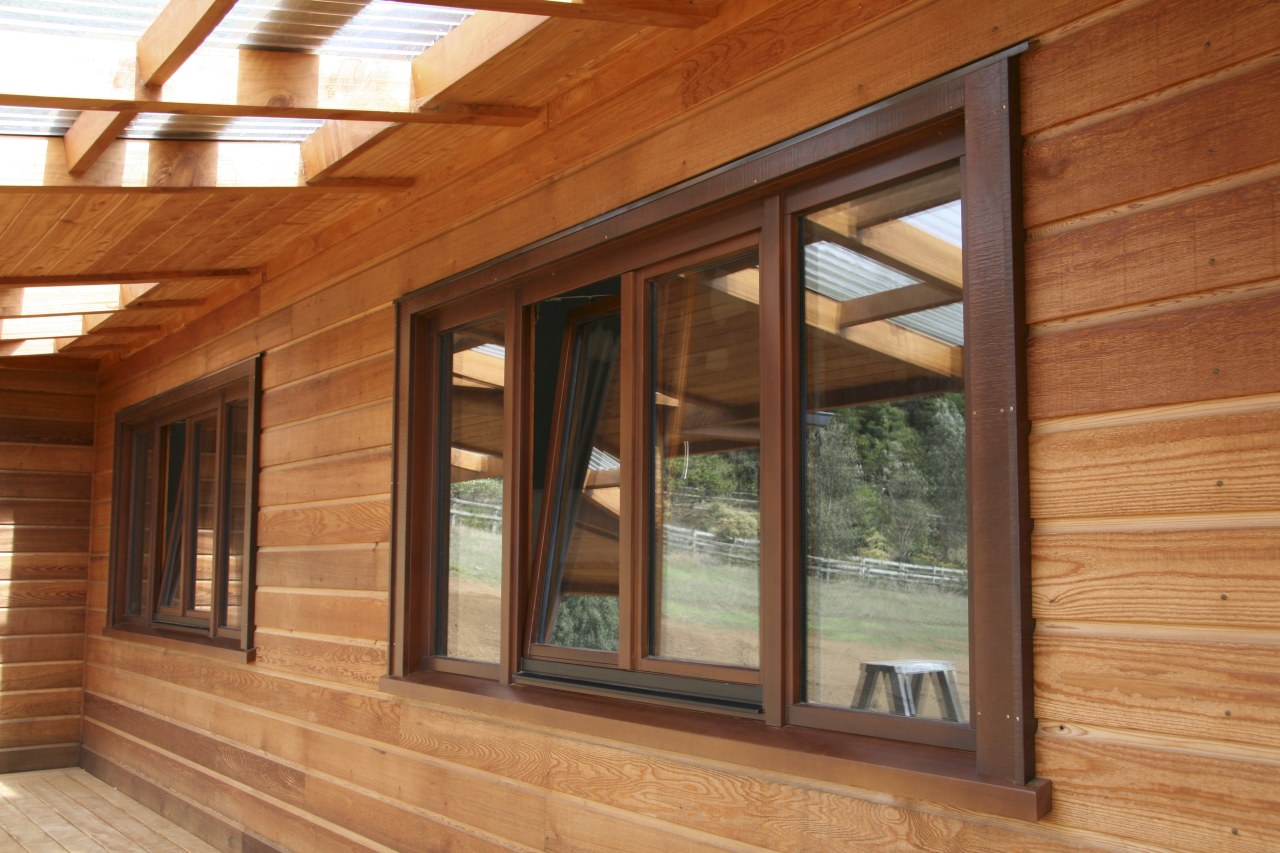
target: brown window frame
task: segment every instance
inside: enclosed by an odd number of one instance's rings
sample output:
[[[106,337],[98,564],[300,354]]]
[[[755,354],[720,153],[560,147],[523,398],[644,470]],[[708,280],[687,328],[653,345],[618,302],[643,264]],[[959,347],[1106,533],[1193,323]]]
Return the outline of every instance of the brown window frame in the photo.
[[[248,659],[253,646],[253,600],[256,539],[257,461],[261,359],[259,355],[120,410],[115,419],[114,472],[109,574],[107,635],[119,631],[153,642],[177,641]],[[177,422],[191,423],[211,417],[215,423],[213,560],[214,564],[209,615],[197,615],[192,608],[167,609],[158,604],[162,567],[158,550],[163,542],[180,554],[180,584],[194,583],[195,512],[181,519],[172,542],[156,523],[161,514],[162,471],[168,468],[162,448],[167,431]],[[229,410],[244,405],[247,434],[243,490],[244,524],[242,531],[241,611],[239,628],[223,624],[229,584],[231,480]],[[149,557],[131,576],[134,554],[144,546],[135,529],[145,504],[151,503]],[[141,474],[135,454],[136,440],[149,437],[154,456],[143,483],[136,482]],[[196,464],[194,444],[188,440],[182,467],[185,475]],[[190,501],[195,487],[184,477],[181,486],[184,501]],[[151,495],[143,495],[146,480],[151,481]],[[137,600],[136,612],[130,612],[130,598]]]
[[[653,731],[680,730],[686,752],[713,757],[731,740],[745,763],[1033,820],[1050,809],[1050,785],[1035,776],[1032,705],[1027,434],[1015,54],[1016,49],[944,77],[478,268],[412,293],[399,302],[393,545],[393,617],[390,674],[381,682],[386,690],[528,721],[573,720],[588,732],[663,748]],[[614,276],[634,277],[647,268],[754,233],[760,243],[761,315],[778,321],[761,323],[761,410],[781,413],[761,420],[761,493],[773,503],[761,516],[762,588],[776,592],[761,598],[761,708],[746,720],[689,710],[700,703],[649,697],[676,707],[659,707],[619,699],[614,685],[543,677],[524,668],[538,536],[530,484],[532,307],[544,299]],[[800,321],[799,295],[783,283],[796,277],[798,216],[858,191],[947,162],[959,162],[964,181],[965,355],[968,433],[972,712],[960,735],[955,724],[867,714],[850,726],[848,713],[799,703],[803,678],[796,638],[802,623]],[[506,327],[505,457],[502,658],[497,666],[436,657],[430,643],[431,534],[432,446],[433,333],[499,314]],[[623,551],[643,554],[645,542],[623,512]],[[633,473],[623,490],[643,490],[646,478]],[[644,441],[645,430],[631,427],[622,444]],[[642,335],[623,318],[623,337]]]

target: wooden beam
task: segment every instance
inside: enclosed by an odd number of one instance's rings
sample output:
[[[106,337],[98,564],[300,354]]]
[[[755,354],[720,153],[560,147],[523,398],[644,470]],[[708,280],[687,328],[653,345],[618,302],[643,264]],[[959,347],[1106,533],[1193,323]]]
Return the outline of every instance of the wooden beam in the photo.
[[[841,338],[869,350],[940,375],[954,377],[963,375],[963,349],[885,320],[880,320],[849,327],[840,326],[840,302],[809,290],[804,294],[805,322],[809,327]],[[709,285],[727,294],[759,304],[759,289],[757,274],[753,271],[743,271],[711,279]]]
[[[0,286],[44,287],[89,284],[121,284],[212,279],[257,279],[261,273],[248,269],[213,269],[194,271],[165,271],[95,274],[91,273],[60,276],[20,276],[0,277]]]
[[[958,302],[963,297],[953,292],[945,291],[929,283],[920,283],[846,300],[839,303],[839,326],[844,327],[887,319]]]
[[[500,57],[516,59],[526,65],[542,60],[544,47],[534,44],[532,37],[540,28],[545,29],[548,17],[498,14],[481,12],[467,19],[451,33],[414,59],[411,64],[411,100],[417,109],[428,112],[455,109],[477,101],[476,94],[493,94],[482,87],[491,79],[500,79],[518,94],[520,86],[512,84],[510,73],[496,67]],[[313,185],[329,179],[336,170],[392,133],[399,125],[395,123],[362,123],[332,120],[321,127],[302,143],[302,159],[307,182]],[[534,109],[531,104],[513,104],[509,108]]]
[[[714,19],[720,2],[708,0],[462,0],[439,2],[435,0],[396,0],[400,2],[473,9],[516,14],[596,20],[656,27],[697,27]]]
[[[236,0],[170,0],[136,44],[138,83],[145,86],[161,86],[187,60],[234,6]],[[68,172],[77,176],[87,171],[132,121],[136,114],[129,112],[87,110],[81,112],[64,136]]]
[[[958,293],[963,289],[963,259],[961,247],[941,239],[903,220],[892,220],[871,227],[858,229],[856,239],[863,249],[875,253],[875,258],[898,268],[908,274],[953,290]]]
[[[132,55],[110,45],[92,44],[83,51],[87,61],[73,74],[65,67],[78,42],[61,37],[0,33],[0,54],[7,58],[0,66],[0,105],[64,109],[227,117],[296,118],[519,126],[538,116],[538,110],[519,106],[457,103],[417,106],[412,99],[409,63],[398,60],[377,60],[266,51],[211,51],[186,63],[162,88],[144,85],[135,70]]]
[[[136,47],[137,64],[142,82],[148,85],[163,85],[195,51],[235,5],[236,0],[170,0],[138,41]]]
[[[81,334],[82,318],[79,314],[69,316],[33,317],[0,318],[0,340],[7,341],[44,338],[53,338],[77,335]]]

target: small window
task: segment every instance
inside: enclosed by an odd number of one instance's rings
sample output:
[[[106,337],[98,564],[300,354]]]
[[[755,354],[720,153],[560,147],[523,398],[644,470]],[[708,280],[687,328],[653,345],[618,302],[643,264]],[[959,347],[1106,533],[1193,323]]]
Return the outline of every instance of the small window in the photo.
[[[112,561],[112,624],[117,627],[201,640],[217,645],[245,649],[250,645],[253,533],[256,475],[258,361],[254,359],[128,408],[117,418]]]

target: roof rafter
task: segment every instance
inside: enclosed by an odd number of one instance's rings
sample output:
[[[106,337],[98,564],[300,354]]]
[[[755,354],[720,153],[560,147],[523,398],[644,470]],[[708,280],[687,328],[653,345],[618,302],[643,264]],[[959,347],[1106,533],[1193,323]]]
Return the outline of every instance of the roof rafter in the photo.
[[[401,2],[520,14],[595,20],[660,27],[695,27],[706,23],[716,15],[721,0],[459,0],[455,2],[435,0],[395,0]]]
[[[145,86],[161,86],[188,59],[235,5],[236,0],[170,0],[138,41],[135,49],[138,71],[138,84]],[[66,157],[69,172],[77,176],[88,170],[132,121],[136,112],[85,110],[76,119],[65,135]]]
[[[76,43],[84,59],[74,76],[66,66],[74,53],[66,38],[0,33],[0,54],[7,58],[0,66],[0,104],[10,106],[227,117],[346,119],[423,123],[522,125],[538,115],[538,110],[515,106],[459,103],[417,103],[412,93],[409,63],[398,60],[364,60],[262,50],[212,51],[188,62],[162,87],[141,86],[132,55],[115,44],[94,44],[91,50]]]

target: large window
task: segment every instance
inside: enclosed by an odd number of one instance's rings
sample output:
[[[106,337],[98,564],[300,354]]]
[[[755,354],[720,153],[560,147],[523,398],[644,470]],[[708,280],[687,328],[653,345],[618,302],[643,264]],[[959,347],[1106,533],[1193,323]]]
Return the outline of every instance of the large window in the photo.
[[[213,645],[247,649],[250,643],[256,434],[257,362],[256,358],[128,408],[117,417],[111,584],[112,625],[158,635],[201,640]]]
[[[1003,60],[928,85],[495,264],[407,297],[401,304],[396,534],[397,600],[390,689],[425,683],[467,691],[470,677],[515,703],[549,703],[608,718],[646,721],[794,749],[807,773],[819,754],[897,770],[875,784],[920,796],[905,780],[921,773],[967,779],[954,801],[1025,816],[1044,811],[1048,789],[1032,780],[1024,395],[1012,94]]]

